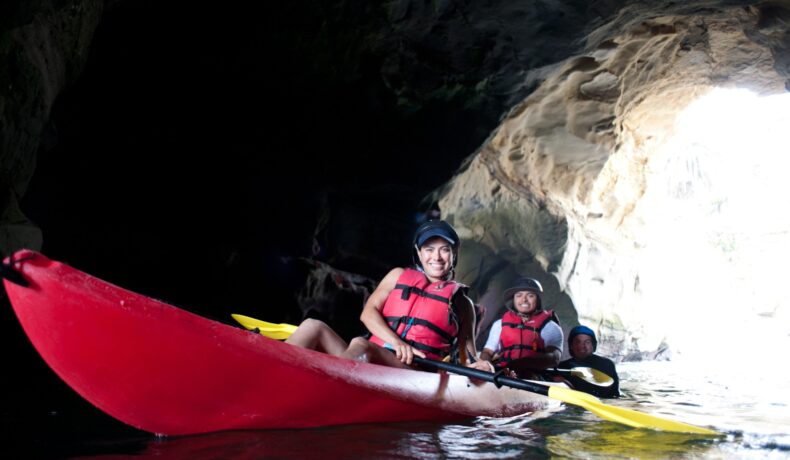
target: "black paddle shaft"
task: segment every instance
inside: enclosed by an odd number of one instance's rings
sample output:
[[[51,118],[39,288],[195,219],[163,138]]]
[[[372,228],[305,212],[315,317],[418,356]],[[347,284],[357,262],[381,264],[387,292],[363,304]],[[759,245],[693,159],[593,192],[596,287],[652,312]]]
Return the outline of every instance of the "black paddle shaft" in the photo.
[[[502,371],[494,373],[483,371],[476,369],[438,361],[426,359],[414,356],[413,361],[423,366],[443,370],[453,373],[493,383],[498,387],[506,386],[548,396],[549,390],[549,386],[509,377],[502,375]]]

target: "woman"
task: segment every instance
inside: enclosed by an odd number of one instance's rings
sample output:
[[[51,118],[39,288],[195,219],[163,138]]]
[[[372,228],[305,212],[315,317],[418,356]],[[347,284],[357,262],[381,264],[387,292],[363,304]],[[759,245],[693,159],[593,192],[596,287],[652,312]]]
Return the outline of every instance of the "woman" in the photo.
[[[469,356],[475,357],[474,343],[475,317],[472,303],[465,294],[467,287],[453,280],[460,244],[457,233],[447,222],[432,219],[417,228],[413,242],[414,268],[395,268],[384,277],[365,304],[360,318],[372,335],[370,340],[360,337],[354,338],[348,346],[331,328],[322,322],[308,318],[285,342],[299,346],[314,349],[342,357],[399,367],[411,367],[414,356],[441,360],[450,356],[457,362],[466,363]]]
[[[479,361],[473,367],[484,370],[491,370],[495,367],[508,368],[521,378],[542,378],[540,370],[558,366],[562,355],[563,333],[556,316],[552,310],[543,310],[541,297],[542,287],[537,280],[530,278],[523,278],[518,280],[514,286],[506,290],[503,297],[508,311],[504,314],[502,318],[493,324]]]

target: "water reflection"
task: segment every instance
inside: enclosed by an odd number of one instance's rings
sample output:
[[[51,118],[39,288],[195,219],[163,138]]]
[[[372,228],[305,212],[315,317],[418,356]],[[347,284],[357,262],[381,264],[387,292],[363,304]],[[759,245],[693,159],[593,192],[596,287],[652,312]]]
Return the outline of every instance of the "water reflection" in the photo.
[[[459,425],[451,425],[443,427],[439,433],[444,458],[492,459],[497,458],[520,458],[526,456],[530,458],[539,458],[545,456],[545,436],[531,427],[532,423],[549,415],[548,411],[503,419],[485,418],[478,418],[467,426]]]
[[[302,430],[228,432],[177,438],[152,438],[147,442],[103,439],[85,443],[84,453],[92,458],[171,458],[210,459],[224,458],[245,459],[271,458],[284,459],[405,459],[420,458],[465,459],[522,458],[637,459],[694,458],[701,459],[740,458],[753,459],[775,458],[790,459],[790,383],[779,380],[756,380],[747,376],[718,375],[707,371],[684,370],[676,363],[629,363],[620,367],[625,397],[609,403],[719,430],[723,436],[711,437],[634,429],[602,420],[582,408],[566,407],[556,411],[503,419],[481,418],[458,424],[412,423],[362,425]],[[102,452],[108,455],[93,456]]]
[[[668,433],[649,430],[636,430],[613,423],[587,423],[576,429],[559,431],[546,437],[546,445],[552,455],[567,458],[607,459],[620,458],[659,459],[688,457],[697,458],[704,458],[716,442],[715,438],[679,433]]]

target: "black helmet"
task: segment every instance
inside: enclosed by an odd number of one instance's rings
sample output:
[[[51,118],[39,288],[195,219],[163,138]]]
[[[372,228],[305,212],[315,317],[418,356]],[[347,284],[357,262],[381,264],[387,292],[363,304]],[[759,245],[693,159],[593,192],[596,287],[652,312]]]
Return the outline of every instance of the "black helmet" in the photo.
[[[514,310],[513,301],[513,297],[517,292],[524,291],[531,291],[536,293],[538,298],[537,310],[542,310],[542,299],[540,295],[543,291],[541,283],[535,279],[531,278],[521,278],[516,281],[515,285],[505,290],[503,295],[503,299],[507,308]]]
[[[414,252],[413,253],[413,260],[416,265],[419,265],[419,258],[416,253],[428,239],[439,236],[449,242],[453,250],[454,255],[453,260],[453,267],[455,267],[457,260],[457,255],[460,244],[460,240],[456,232],[450,224],[442,220],[429,220],[418,227],[415,233],[413,241]]]

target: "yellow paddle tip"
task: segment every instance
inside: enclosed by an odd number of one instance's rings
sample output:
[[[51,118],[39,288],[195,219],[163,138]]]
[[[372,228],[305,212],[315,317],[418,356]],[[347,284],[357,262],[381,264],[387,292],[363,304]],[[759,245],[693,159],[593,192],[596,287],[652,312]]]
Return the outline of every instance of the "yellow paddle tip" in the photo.
[[[284,323],[271,323],[243,315],[237,314],[231,314],[232,318],[245,328],[252,331],[255,331],[267,337],[278,340],[283,340],[288,338],[297,328],[297,326]]]
[[[602,419],[619,423],[636,428],[645,428],[670,432],[712,435],[720,435],[720,433],[709,429],[640,412],[630,409],[606,404],[596,397],[586,393],[563,387],[551,386],[547,395],[551,398],[582,407],[596,414]]]

